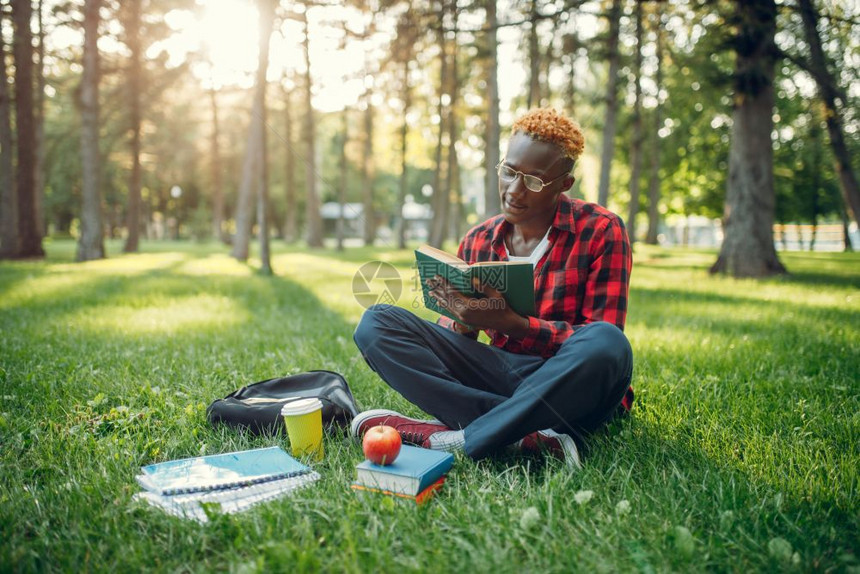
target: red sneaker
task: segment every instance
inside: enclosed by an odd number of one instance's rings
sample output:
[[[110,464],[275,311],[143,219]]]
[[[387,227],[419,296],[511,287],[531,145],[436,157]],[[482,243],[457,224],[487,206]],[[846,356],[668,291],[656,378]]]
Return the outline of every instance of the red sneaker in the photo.
[[[534,432],[521,439],[517,444],[522,451],[532,453],[543,452],[547,452],[565,461],[566,464],[572,468],[577,469],[582,468],[581,462],[575,441],[568,435],[558,433],[547,428],[546,430]]]
[[[366,431],[375,426],[384,425],[394,427],[400,435],[403,442],[425,448],[431,448],[430,437],[436,433],[452,430],[437,420],[423,420],[410,418],[390,410],[375,409],[362,412],[353,418],[350,428],[350,434],[361,441]]]

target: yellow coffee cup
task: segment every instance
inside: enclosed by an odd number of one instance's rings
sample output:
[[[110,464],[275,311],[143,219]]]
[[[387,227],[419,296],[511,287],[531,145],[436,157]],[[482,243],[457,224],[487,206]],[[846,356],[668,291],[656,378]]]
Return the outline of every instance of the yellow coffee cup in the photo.
[[[302,398],[297,400],[293,400],[283,405],[281,412],[285,422],[293,455],[298,456],[313,455],[314,460],[321,460],[324,454],[322,438],[322,404],[320,400],[315,398]]]

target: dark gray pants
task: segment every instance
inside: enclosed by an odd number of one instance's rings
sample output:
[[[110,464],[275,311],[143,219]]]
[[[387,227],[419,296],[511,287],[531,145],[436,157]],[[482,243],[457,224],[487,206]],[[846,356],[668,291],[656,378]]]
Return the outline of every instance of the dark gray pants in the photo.
[[[474,459],[481,458],[536,431],[551,428],[559,432],[581,437],[603,425],[616,411],[630,383],[632,372],[632,350],[622,331],[612,324],[598,321],[581,328],[562,344],[556,355],[547,359],[535,356],[516,354],[476,341],[418,317],[405,309],[387,305],[374,305],[365,312],[354,334],[354,340],[368,364],[386,383],[408,400],[453,429],[464,429],[466,453]]]

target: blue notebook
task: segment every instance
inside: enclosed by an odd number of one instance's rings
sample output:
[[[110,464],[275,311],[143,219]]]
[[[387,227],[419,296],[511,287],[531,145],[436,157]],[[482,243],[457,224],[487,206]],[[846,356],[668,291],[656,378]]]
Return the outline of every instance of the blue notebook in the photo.
[[[170,495],[210,491],[249,485],[287,478],[309,472],[309,468],[292,457],[279,447],[268,447],[259,449],[184,459],[143,466],[136,480],[146,489],[157,494]]]
[[[403,445],[399,455],[391,465],[378,465],[366,460],[357,466],[357,477],[356,484],[366,487],[388,491],[394,493],[415,496],[447,473],[453,465],[454,457],[450,453]]]

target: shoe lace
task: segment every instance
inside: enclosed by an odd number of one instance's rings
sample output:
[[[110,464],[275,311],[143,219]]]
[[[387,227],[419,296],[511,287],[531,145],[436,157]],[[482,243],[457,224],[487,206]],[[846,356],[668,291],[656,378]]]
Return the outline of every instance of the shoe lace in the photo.
[[[418,431],[399,431],[403,442],[414,444],[422,444],[425,439],[425,434]]]

